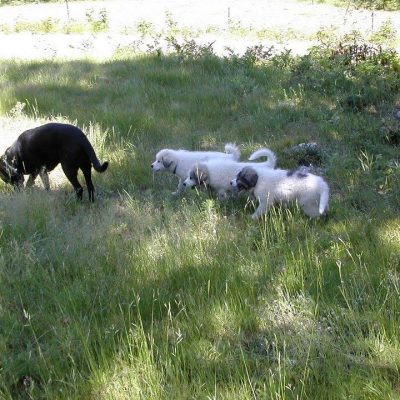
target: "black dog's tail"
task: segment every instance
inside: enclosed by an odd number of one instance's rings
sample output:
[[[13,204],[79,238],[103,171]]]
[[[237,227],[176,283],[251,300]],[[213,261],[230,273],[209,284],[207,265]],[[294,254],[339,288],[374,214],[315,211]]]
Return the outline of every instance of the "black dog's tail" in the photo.
[[[108,168],[109,162],[105,161],[102,165],[96,155],[94,150],[91,144],[87,138],[88,137],[84,137],[86,138],[85,144],[84,142],[85,151],[91,162],[95,170],[100,173],[104,172]]]
[[[101,165],[97,159],[97,166],[96,164],[92,162],[95,170],[100,173],[105,172],[108,167],[109,163],[110,162],[106,161],[102,164]]]

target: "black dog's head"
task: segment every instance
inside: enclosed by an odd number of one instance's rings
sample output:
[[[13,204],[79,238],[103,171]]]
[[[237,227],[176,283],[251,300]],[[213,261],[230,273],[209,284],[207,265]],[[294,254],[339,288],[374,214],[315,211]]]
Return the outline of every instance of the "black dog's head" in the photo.
[[[0,159],[0,177],[3,181],[16,187],[22,186],[24,179],[24,175],[13,165],[13,161],[9,159],[9,155],[6,150],[6,152]]]
[[[245,167],[237,174],[236,178],[231,181],[231,185],[239,192],[244,191],[248,191],[252,189],[256,186],[258,179],[258,175],[256,171],[251,167]]]

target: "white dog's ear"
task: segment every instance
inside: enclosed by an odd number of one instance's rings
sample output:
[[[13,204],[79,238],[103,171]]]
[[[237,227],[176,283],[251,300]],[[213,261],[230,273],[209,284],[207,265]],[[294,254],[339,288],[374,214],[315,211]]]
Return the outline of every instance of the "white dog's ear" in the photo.
[[[168,159],[169,158],[163,157],[161,160],[164,167],[167,169],[172,165],[173,161]]]
[[[164,150],[160,155],[160,158],[162,163],[164,167],[165,168],[167,169],[172,165],[173,161],[170,157],[169,152],[168,150]]]
[[[209,178],[207,169],[203,166],[199,165],[196,169],[196,173],[197,181],[198,185],[206,185],[208,182]]]
[[[255,187],[257,183],[258,179],[258,175],[256,171],[252,168],[250,167],[245,167],[238,173],[237,178],[237,182],[243,189],[248,190]]]

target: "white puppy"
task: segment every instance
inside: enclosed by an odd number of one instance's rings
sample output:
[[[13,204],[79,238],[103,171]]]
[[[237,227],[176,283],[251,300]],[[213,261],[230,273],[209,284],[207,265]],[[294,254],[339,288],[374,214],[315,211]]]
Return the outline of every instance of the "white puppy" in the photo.
[[[225,153],[213,151],[193,151],[181,150],[164,149],[158,152],[156,156],[156,160],[151,164],[152,171],[169,171],[176,175],[179,179],[178,187],[173,194],[178,194],[182,192],[184,188],[183,181],[188,175],[188,172],[192,166],[198,162],[204,161],[215,158],[226,160],[239,160],[240,156],[240,149],[234,144],[228,142],[225,146]]]
[[[259,206],[251,217],[256,220],[263,214],[267,213],[268,209],[275,203],[284,203],[295,200],[305,213],[310,217],[317,217],[322,215],[328,210],[329,194],[329,189],[328,185],[322,177],[308,173],[304,167],[293,171],[289,171],[280,169],[255,169],[251,167],[245,167],[238,173],[236,178],[231,181],[231,185],[239,191],[247,190],[251,192],[259,202]]]
[[[208,186],[215,190],[219,198],[223,200],[226,196],[226,192],[232,190],[231,181],[245,166],[253,166],[258,169],[261,168],[273,169],[276,165],[276,155],[269,149],[263,148],[254,152],[249,158],[249,160],[254,160],[264,156],[268,157],[268,160],[264,162],[239,162],[231,160],[215,159],[211,159],[207,161],[200,162],[196,164],[190,169],[189,174],[183,183],[184,186],[189,187],[202,186],[200,185]]]

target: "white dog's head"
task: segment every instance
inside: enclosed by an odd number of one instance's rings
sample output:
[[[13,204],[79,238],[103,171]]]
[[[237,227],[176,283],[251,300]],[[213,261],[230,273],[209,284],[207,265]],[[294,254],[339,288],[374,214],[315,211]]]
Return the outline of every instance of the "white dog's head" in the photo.
[[[200,186],[205,186],[208,184],[209,176],[207,168],[203,164],[199,163],[192,167],[189,172],[188,177],[184,180],[183,185],[188,188],[192,188]]]
[[[162,171],[170,169],[175,163],[174,158],[170,149],[164,149],[160,151],[159,151],[156,156],[156,160],[151,164],[151,167],[153,171]]]
[[[258,175],[256,171],[251,167],[247,166],[249,167],[245,167],[237,174],[236,178],[232,179],[230,183],[233,189],[237,190],[239,192],[245,191],[249,191],[255,188],[256,185],[258,180]]]

